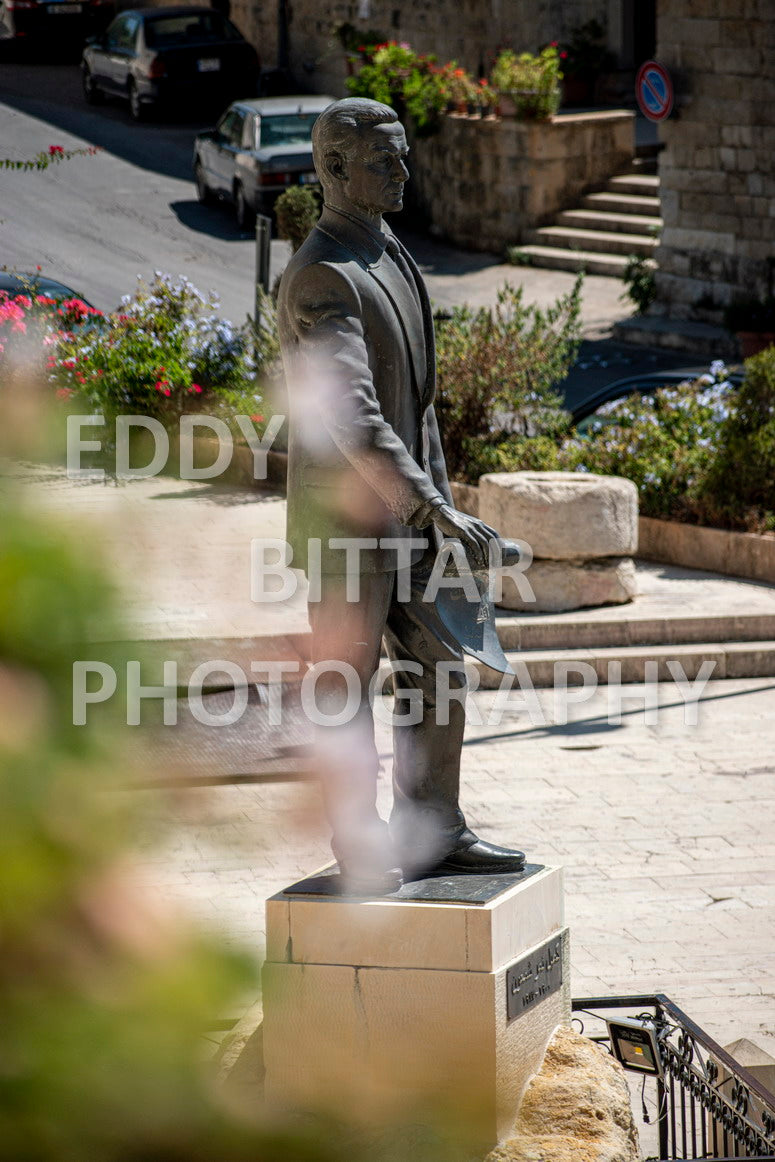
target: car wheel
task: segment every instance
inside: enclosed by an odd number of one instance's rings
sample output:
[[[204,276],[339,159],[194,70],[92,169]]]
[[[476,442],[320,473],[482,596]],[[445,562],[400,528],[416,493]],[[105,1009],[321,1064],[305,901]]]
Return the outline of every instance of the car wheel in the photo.
[[[148,114],[147,106],[141,101],[135,80],[130,80],[128,90],[130,113],[133,119],[139,122],[145,120]]]
[[[87,103],[93,105],[101,104],[104,99],[104,94],[97,86],[89,68],[84,66],[82,73],[82,84],[84,97]]]
[[[205,173],[201,161],[197,158],[194,169],[195,181],[198,200],[202,205],[210,205],[215,201],[213,193],[206,182]]]
[[[248,203],[244,193],[242,185],[238,183],[235,190],[235,208],[237,224],[240,230],[247,232],[251,231],[255,225],[255,213]]]

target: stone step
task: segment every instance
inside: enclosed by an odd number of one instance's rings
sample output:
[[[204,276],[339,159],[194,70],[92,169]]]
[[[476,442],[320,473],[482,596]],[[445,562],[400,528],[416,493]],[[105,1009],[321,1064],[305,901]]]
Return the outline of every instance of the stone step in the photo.
[[[658,239],[648,235],[598,230],[578,229],[559,225],[540,228],[527,234],[528,244],[591,252],[602,252],[609,256],[617,254],[624,255],[638,254],[649,257],[658,245]]]
[[[580,685],[594,673],[597,684],[620,683],[641,683],[647,678],[646,662],[656,662],[656,681],[663,682],[679,680],[695,681],[706,661],[714,663],[706,676],[713,680],[732,678],[775,677],[775,640],[718,643],[714,642],[657,646],[601,647],[591,649],[507,651],[506,655],[516,672],[515,683],[528,677],[533,686],[546,688],[558,685]],[[472,660],[472,668],[478,672],[480,689],[498,689],[504,676]],[[580,673],[573,673],[572,668],[584,663]]]
[[[640,172],[642,173],[630,173],[618,175],[609,180],[607,191],[619,194],[628,194],[655,197],[659,196],[660,185],[659,176]]]
[[[703,676],[713,680],[775,676],[775,640],[712,642],[685,644],[602,647],[591,648],[504,651],[515,672],[511,684],[544,688],[579,685],[596,681],[597,685],[643,683],[647,677],[646,662],[656,663],[657,682],[693,681],[699,676],[706,661],[712,663],[712,669],[706,667]],[[471,658],[466,658],[466,666],[471,682],[478,682],[479,689],[498,689],[502,683],[508,686],[510,676],[502,674]],[[389,692],[392,683],[390,662],[384,657],[379,666],[381,688]]]
[[[704,615],[678,614],[644,617],[633,614],[602,619],[599,611],[578,611],[572,614],[528,615],[496,610],[496,623],[498,636],[504,650],[565,650],[571,641],[576,648],[681,646],[698,643],[748,642],[775,639],[775,613],[726,614]]]
[[[636,156],[632,162],[632,166],[633,170],[643,174],[656,175],[658,172],[658,162],[656,156]]]
[[[610,231],[638,234],[653,238],[662,227],[663,221],[660,217],[607,212],[588,209],[575,209],[562,212],[558,215],[557,224],[580,229]]]
[[[536,267],[563,270],[574,272],[583,270],[591,274],[622,278],[628,261],[625,255],[596,253],[589,251],[573,250],[550,246],[533,244],[520,247],[520,252],[530,259],[531,264]]]
[[[713,358],[722,358],[733,361],[739,358],[737,339],[722,327],[696,321],[637,315],[614,324],[613,333],[616,340],[624,343],[651,347],[655,346],[678,352],[700,356],[707,360],[710,352]]]
[[[581,207],[587,209],[624,214],[631,214],[641,216],[660,216],[660,201],[658,197],[633,194],[599,192],[587,195],[582,199]]]

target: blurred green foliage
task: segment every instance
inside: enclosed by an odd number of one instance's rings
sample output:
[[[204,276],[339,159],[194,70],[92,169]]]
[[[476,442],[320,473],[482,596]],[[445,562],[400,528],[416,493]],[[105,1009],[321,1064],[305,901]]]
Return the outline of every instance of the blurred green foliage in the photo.
[[[111,587],[93,564],[93,547],[76,547],[3,485],[0,497],[0,1010],[2,1018],[0,1065],[0,1160],[12,1162],[241,1162],[282,1159],[319,1161],[339,1156],[331,1137],[310,1126],[276,1127],[235,1115],[222,1103],[204,1065],[205,1033],[247,989],[258,990],[256,964],[245,955],[229,952],[152,904],[131,870],[131,847],[138,841],[138,796],[124,789],[129,765],[122,755],[121,706],[88,727],[72,726],[72,663],[93,654],[84,643],[115,625]]]
[[[436,406],[450,478],[474,483],[482,473],[532,467],[536,456],[547,454],[569,427],[570,419],[556,391],[576,357],[580,340],[580,316],[583,275],[579,275],[572,290],[545,309],[523,302],[523,289],[506,284],[500,291],[494,308],[455,307],[450,316],[436,318],[437,364],[437,393]],[[529,441],[532,437],[545,438],[539,450]]]

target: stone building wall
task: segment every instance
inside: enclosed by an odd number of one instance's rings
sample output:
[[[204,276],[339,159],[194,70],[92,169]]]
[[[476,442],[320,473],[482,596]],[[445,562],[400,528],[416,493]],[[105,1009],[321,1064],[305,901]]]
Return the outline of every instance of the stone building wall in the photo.
[[[558,211],[573,205],[584,192],[604,185],[611,176],[628,168],[633,156],[633,114],[621,109],[597,113],[561,114],[546,122],[526,122],[513,119],[483,119],[452,115],[444,116],[439,133],[411,141],[409,200],[422,211],[436,230],[458,245],[480,251],[502,252],[507,245],[524,242],[526,232],[550,220]]]
[[[657,257],[658,314],[719,322],[723,305],[740,293],[767,293],[775,252],[775,0],[658,0],[658,56],[676,79],[678,117],[669,118],[659,129],[665,147],[659,162],[664,229]]]
[[[295,79],[318,92],[329,92],[335,96],[345,95],[346,60],[334,32],[345,22],[362,31],[375,30],[389,39],[404,40],[419,52],[434,52],[441,61],[454,59],[474,73],[487,69],[500,47],[508,46],[534,52],[541,44],[566,37],[572,29],[594,16],[605,22],[609,0],[412,0],[408,4],[399,0],[288,0],[289,22],[290,66]]]

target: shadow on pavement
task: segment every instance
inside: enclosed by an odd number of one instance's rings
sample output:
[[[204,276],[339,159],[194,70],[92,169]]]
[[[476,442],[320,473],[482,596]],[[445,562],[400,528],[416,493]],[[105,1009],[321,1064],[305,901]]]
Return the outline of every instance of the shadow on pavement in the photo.
[[[239,242],[253,236],[238,229],[231,207],[227,204],[202,206],[197,200],[170,202],[170,208],[179,220],[181,224],[194,231],[228,242]]]
[[[172,116],[164,115],[139,124],[132,121],[126,104],[117,99],[96,107],[87,105],[81,91],[79,56],[73,61],[52,63],[44,59],[4,62],[0,74],[0,101],[9,107],[44,121],[52,127],[81,138],[88,144],[96,146],[142,169],[171,177],[193,182],[192,161],[194,138],[198,132],[213,125],[222,111],[221,107],[213,108],[193,107]]]

